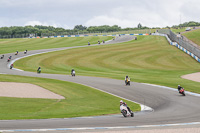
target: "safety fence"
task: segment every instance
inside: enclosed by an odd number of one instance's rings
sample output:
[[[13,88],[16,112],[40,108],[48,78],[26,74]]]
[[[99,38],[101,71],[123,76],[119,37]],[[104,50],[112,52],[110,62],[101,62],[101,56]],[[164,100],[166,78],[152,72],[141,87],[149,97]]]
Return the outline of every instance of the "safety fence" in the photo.
[[[189,47],[186,48],[178,44],[181,44],[176,42],[175,42],[171,40],[171,37],[170,39],[168,34],[156,33],[152,33],[152,35],[154,35],[165,36],[169,43],[171,45],[175,46],[186,53],[192,57],[197,61],[200,62],[200,58],[196,55],[193,53],[194,52],[187,49]]]
[[[167,34],[171,41],[178,43],[178,45],[182,48],[186,49],[186,50],[191,52],[193,54],[199,58],[200,58],[200,49],[199,47],[194,45],[189,42],[184,40],[182,35],[180,34],[176,34],[171,31],[172,30],[166,29],[162,29],[158,30],[158,32],[163,34]]]
[[[150,35],[148,34],[114,34],[110,35],[67,35],[55,36],[51,36],[41,37],[44,38],[54,38],[67,37],[81,37],[94,36],[117,36],[130,35]],[[29,37],[32,38],[41,38],[39,37]]]

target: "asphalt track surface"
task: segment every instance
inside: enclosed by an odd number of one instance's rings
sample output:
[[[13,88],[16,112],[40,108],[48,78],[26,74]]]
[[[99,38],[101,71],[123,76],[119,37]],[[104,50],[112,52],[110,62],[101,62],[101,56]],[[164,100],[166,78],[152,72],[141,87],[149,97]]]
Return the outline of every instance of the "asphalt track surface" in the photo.
[[[199,105],[200,97],[194,96],[188,94],[187,93],[185,97],[180,95],[177,91],[174,91],[159,87],[147,85],[140,83],[131,82],[131,86],[125,86],[123,80],[110,79],[104,78],[94,77],[80,76],[72,77],[68,75],[48,74],[43,73],[39,74],[31,72],[12,70],[9,69],[7,60],[8,56],[12,55],[13,59],[25,56],[21,51],[16,57],[14,53],[10,54],[5,54],[4,59],[0,59],[0,73],[4,74],[17,75],[55,79],[77,83],[82,84],[104,91],[111,93],[118,96],[123,97],[132,101],[147,105],[153,109],[153,111],[147,112],[139,112],[135,113],[135,117],[131,118],[124,118],[121,114],[117,115],[99,116],[93,117],[89,117],[54,119],[25,120],[0,120],[0,130],[5,130],[28,129],[53,129],[76,128],[90,128],[97,127],[95,128],[101,127],[100,130],[103,127],[135,127],[143,125],[160,125],[181,123],[185,123],[200,122],[200,107]],[[108,44],[121,42],[128,41],[135,38],[132,36],[121,36],[115,40],[105,43]],[[44,52],[58,50],[69,49],[75,47],[70,47],[66,48],[60,48],[29,51],[27,55]],[[200,127],[199,123],[194,127]]]

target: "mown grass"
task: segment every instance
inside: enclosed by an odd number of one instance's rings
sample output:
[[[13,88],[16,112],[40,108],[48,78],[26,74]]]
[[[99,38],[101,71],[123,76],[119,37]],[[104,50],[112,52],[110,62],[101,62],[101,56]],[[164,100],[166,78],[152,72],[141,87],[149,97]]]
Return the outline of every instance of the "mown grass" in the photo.
[[[33,56],[17,61],[15,64],[16,67],[27,71],[35,71],[39,65],[42,67],[42,72],[47,73],[70,74],[70,71],[73,67],[76,71],[77,75],[97,76],[124,80],[125,75],[129,75],[133,81],[140,82],[162,85],[176,88],[179,83],[182,86],[188,91],[200,93],[200,83],[187,80],[180,77],[186,74],[197,72],[200,70],[200,64],[188,55],[176,48],[168,44],[167,40],[163,37],[157,36],[139,36],[137,41],[132,41],[120,44],[115,44],[102,46],[82,48],[67,50],[56,52]]]
[[[171,28],[171,31],[175,33],[184,32],[186,29],[187,28],[175,29]]]
[[[61,100],[45,99],[23,98],[0,97],[0,120],[11,119],[36,119],[57,118],[79,117],[81,116],[92,116],[110,114],[115,114],[119,113],[119,104],[120,98],[115,97],[97,90],[93,89],[89,87],[73,83],[50,79],[18,76],[4,75],[0,75],[0,82],[18,82],[29,83],[37,85],[49,90],[53,92],[61,95],[65,97],[65,99]],[[140,111],[140,105],[125,100],[131,108],[135,111]]]
[[[188,39],[192,41],[198,45],[200,45],[200,29],[196,29],[198,30],[194,30],[184,33],[183,35],[187,37]]]
[[[0,54],[10,53],[18,51],[24,51],[27,49],[28,51],[33,50],[46,49],[63,47],[78,46],[86,45],[88,44],[88,40],[91,44],[97,44],[97,42],[98,40],[102,42],[102,40],[107,41],[105,40],[110,40],[113,38],[110,36],[105,36],[99,37],[96,36],[92,37],[71,37],[53,38],[36,38],[16,39],[0,39]]]

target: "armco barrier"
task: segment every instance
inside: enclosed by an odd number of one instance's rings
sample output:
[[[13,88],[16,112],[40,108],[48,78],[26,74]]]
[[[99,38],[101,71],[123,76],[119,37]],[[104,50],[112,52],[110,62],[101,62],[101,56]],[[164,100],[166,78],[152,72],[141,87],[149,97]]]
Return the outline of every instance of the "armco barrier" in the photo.
[[[188,50],[181,46],[176,42],[172,42],[170,38],[169,39],[168,35],[159,33],[152,33],[152,35],[165,36],[169,43],[171,45],[175,46],[186,53],[192,57],[197,61],[200,63],[200,58]]]

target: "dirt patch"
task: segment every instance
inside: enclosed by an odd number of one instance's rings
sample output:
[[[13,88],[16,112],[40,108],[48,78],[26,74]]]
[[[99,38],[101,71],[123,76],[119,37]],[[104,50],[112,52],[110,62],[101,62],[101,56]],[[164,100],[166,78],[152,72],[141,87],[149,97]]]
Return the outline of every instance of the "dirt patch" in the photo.
[[[200,82],[200,72],[196,72],[198,73],[194,73],[181,76],[181,78],[182,78],[194,81],[199,82]]]
[[[0,97],[10,97],[27,98],[36,98],[53,99],[65,99],[64,97],[54,93],[50,91],[36,85],[31,84],[27,83],[22,83],[6,82],[0,82]]]

